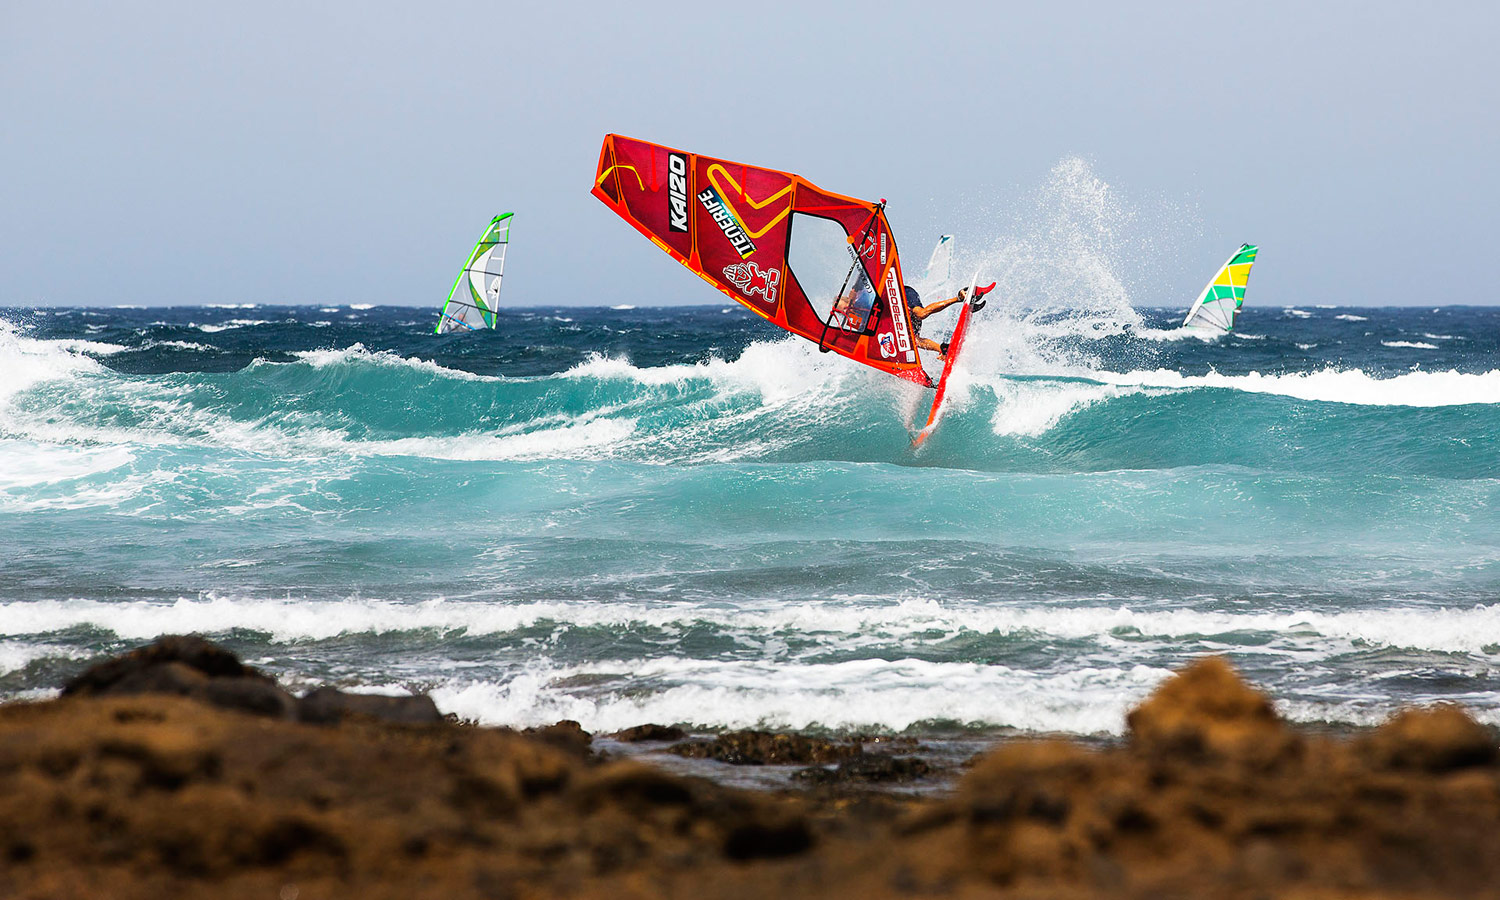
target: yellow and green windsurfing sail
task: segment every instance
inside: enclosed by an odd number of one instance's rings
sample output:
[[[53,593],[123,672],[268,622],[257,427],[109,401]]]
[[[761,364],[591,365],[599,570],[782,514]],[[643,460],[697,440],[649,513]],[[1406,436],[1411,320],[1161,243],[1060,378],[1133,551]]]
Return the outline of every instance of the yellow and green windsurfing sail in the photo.
[[[440,318],[435,330],[438,334],[495,327],[512,213],[507,212],[493,218],[475,246],[457,277],[440,314]]]
[[[1249,273],[1258,252],[1258,246],[1244,243],[1220,269],[1194,302],[1184,321],[1183,326],[1228,332],[1232,330],[1244,301]]]

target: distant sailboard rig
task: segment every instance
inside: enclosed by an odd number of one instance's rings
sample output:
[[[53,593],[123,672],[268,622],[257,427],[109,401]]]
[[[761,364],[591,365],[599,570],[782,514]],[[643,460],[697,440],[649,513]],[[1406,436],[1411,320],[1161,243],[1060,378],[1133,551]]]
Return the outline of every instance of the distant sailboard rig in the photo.
[[[939,239],[928,261],[923,281],[924,288],[931,292],[936,291],[946,297],[946,289],[951,281],[952,255],[954,235],[944,234]]]
[[[821,348],[926,387],[933,384],[922,366],[906,304],[900,257],[881,201],[874,202],[831,193],[794,174],[708,157],[614,134],[604,137],[592,193],[669,255],[712,286],[776,326],[818,344]]]
[[[493,218],[475,245],[458,275],[442,308],[435,333],[441,334],[494,328],[503,277],[504,263],[513,213],[505,212]]]
[[[1242,245],[1217,272],[1192,305],[1183,323],[1183,327],[1194,328],[1227,333],[1233,330],[1245,297],[1249,273],[1258,252],[1257,246],[1246,243]]]

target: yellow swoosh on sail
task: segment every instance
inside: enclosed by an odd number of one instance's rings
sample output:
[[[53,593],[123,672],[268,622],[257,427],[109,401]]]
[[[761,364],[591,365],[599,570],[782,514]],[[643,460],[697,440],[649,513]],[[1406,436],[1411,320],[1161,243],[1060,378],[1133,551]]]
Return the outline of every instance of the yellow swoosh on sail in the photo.
[[[630,171],[635,175],[642,191],[646,190],[645,189],[644,183],[637,169],[633,165],[623,164],[617,164],[609,167],[602,172],[596,180],[596,187],[602,184],[605,179],[616,169],[626,169]]]
[[[788,184],[785,188],[758,202],[746,194],[730,173],[722,166],[716,163],[710,165],[706,172],[707,178],[719,192],[723,201],[752,239],[760,238],[788,215],[792,205],[789,201],[785,208],[768,223],[758,231],[751,231],[729,201],[730,192],[717,180],[716,175],[721,175],[733,189],[732,193],[736,196],[742,195],[752,208],[759,210],[790,194],[795,186],[795,182]]]

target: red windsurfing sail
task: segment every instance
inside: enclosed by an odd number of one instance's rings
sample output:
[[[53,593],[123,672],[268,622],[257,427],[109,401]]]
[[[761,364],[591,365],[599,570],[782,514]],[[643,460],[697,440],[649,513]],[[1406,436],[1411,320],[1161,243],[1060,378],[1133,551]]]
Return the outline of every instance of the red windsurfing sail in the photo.
[[[706,157],[616,135],[605,136],[592,193],[671,256],[719,290],[777,326],[818,343],[820,347],[925,386],[931,381],[922,368],[904,298],[904,285],[896,245],[881,204],[830,193],[793,174]]]

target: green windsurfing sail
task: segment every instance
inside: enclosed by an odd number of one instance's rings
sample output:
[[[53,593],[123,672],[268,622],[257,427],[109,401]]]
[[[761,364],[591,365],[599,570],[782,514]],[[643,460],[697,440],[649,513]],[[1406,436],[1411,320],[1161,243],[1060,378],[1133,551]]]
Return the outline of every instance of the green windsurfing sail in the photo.
[[[436,333],[494,328],[500,293],[512,214],[507,212],[492,219],[459,273],[441,311]]]
[[[1218,271],[1192,305],[1183,323],[1187,327],[1217,330],[1228,332],[1232,330],[1244,301],[1249,272],[1258,252],[1258,247],[1247,243],[1242,245]]]

